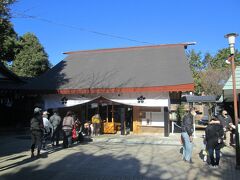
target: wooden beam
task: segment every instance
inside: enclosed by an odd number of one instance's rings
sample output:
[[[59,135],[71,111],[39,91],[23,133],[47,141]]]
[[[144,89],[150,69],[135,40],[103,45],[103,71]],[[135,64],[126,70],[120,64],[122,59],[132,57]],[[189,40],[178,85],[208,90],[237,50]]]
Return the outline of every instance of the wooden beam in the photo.
[[[144,92],[167,92],[174,91],[172,92],[185,91],[193,91],[194,89],[194,84],[192,83],[188,84],[175,85],[163,86],[145,87],[132,87],[114,88],[97,88],[89,89],[91,88],[83,89],[68,89],[50,90],[38,90],[29,92],[29,93],[40,92],[48,94],[48,93],[63,94],[89,94],[108,93],[125,93]]]
[[[169,131],[170,133],[169,126],[169,112],[168,107],[164,107],[164,136],[167,137],[169,136]]]

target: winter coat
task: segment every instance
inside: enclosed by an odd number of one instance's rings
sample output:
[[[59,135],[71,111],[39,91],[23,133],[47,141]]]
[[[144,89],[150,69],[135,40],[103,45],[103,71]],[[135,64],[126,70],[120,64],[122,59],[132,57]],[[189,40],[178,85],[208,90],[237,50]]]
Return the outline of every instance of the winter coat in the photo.
[[[224,136],[223,126],[220,124],[209,124],[206,129],[205,132],[206,137],[205,135],[207,145],[207,149],[220,149],[223,145],[223,134]]]
[[[53,127],[55,129],[61,125],[61,118],[58,114],[54,113],[50,118],[49,120]]]
[[[187,132],[189,136],[192,136],[193,130],[193,115],[190,113],[189,113],[183,117],[182,125],[181,128],[182,132]]]
[[[223,128],[230,129],[230,128],[229,124],[232,123],[232,119],[231,116],[227,115],[226,119],[223,115],[219,115],[218,118],[219,119],[221,124],[223,127]]]
[[[62,129],[65,130],[71,130],[72,129],[74,125],[74,121],[73,117],[69,116],[65,116],[67,117],[64,117],[62,125]]]
[[[52,128],[53,128],[52,125],[47,118],[43,117],[43,121],[45,132],[46,134],[50,133]]]
[[[44,127],[43,122],[42,116],[40,115],[35,115],[33,116],[35,117],[31,118],[30,125],[30,130],[33,131],[42,131]]]

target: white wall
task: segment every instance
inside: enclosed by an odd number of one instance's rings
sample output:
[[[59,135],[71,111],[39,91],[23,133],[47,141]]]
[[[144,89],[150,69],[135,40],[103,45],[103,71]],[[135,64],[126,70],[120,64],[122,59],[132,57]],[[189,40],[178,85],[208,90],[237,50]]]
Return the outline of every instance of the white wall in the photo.
[[[142,118],[142,125],[145,126],[164,126],[164,109],[165,108],[161,107],[161,112],[146,112],[146,114],[145,118]]]

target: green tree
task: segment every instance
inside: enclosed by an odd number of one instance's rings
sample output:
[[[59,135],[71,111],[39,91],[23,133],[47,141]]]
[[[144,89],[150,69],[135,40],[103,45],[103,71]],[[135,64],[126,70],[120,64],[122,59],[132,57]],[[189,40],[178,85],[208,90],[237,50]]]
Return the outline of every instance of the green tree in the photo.
[[[13,62],[13,64],[12,68],[13,72],[20,76],[29,77],[35,77],[47,71],[50,67],[51,66],[48,59],[48,56],[45,51],[43,47],[40,43],[38,39],[34,34],[30,33],[26,33],[26,34],[19,38],[19,47],[17,53]]]
[[[205,67],[201,70],[205,70],[211,67],[211,63],[213,59],[213,56],[211,54],[207,52],[204,56],[203,62],[204,66]]]
[[[14,57],[15,52],[15,48],[17,41],[17,35],[13,28],[13,26],[10,22],[10,16],[11,18],[10,12],[10,8],[8,7],[16,1],[14,0],[1,0],[0,3],[0,61],[12,61]]]
[[[203,69],[204,69],[205,65],[205,61],[202,60],[202,56],[200,51],[198,52],[194,51],[196,50],[190,50],[192,51],[188,51],[187,54],[188,59],[191,71],[192,71],[195,87],[195,92],[193,93],[198,94],[200,94],[202,91],[201,81],[200,74]]]
[[[230,54],[230,49],[228,48],[224,48],[219,50],[218,51],[216,55],[215,55],[210,63],[211,67],[214,69],[224,69],[229,68],[229,64],[226,63],[225,60],[228,59],[228,58]],[[239,59],[240,61],[240,54],[236,48],[235,55],[235,59],[236,65],[240,65]]]
[[[176,112],[177,116],[177,122],[180,126],[183,117],[185,113],[185,109],[183,104],[179,104],[181,105],[178,105]]]
[[[230,54],[230,52],[229,48],[224,48],[219,50],[218,50],[217,54],[213,56],[212,55],[208,54],[204,57],[207,59],[206,62],[208,64],[204,70],[200,73],[201,84],[203,91],[208,95],[221,95],[222,93],[222,89],[224,85],[230,76],[231,72],[231,66],[225,62],[228,58]],[[239,50],[236,50],[235,55],[235,61],[236,65],[240,65],[239,63],[240,55],[238,51]]]
[[[11,17],[10,10],[10,5],[11,5],[17,1],[15,0],[1,0],[0,3],[0,18],[3,19],[9,19]]]
[[[222,92],[222,88],[227,79],[229,78],[230,74],[230,69],[231,69],[230,65],[225,62],[225,60],[229,57],[230,53],[230,52],[229,48],[225,48],[218,50],[218,52],[213,56],[209,53],[207,53],[202,57],[201,51],[197,52],[193,50],[187,52],[190,67],[192,71],[193,76],[195,85],[195,95],[200,95],[202,91],[203,92],[208,95],[220,95]],[[236,65],[240,65],[240,54],[236,48],[235,55],[235,61]]]

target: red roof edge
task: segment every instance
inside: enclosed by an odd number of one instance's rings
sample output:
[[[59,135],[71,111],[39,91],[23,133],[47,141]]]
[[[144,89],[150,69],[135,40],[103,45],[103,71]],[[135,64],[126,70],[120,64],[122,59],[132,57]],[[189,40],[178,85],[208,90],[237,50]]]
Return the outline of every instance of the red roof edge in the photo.
[[[125,93],[144,92],[177,92],[182,91],[184,92],[189,91],[193,91],[194,89],[194,84],[192,83],[188,83],[190,84],[173,85],[165,86],[145,87],[134,87],[116,88],[99,88],[89,89],[91,88],[85,89],[68,89],[50,90],[29,90],[29,91],[38,93],[55,94],[90,94],[109,93]]]

